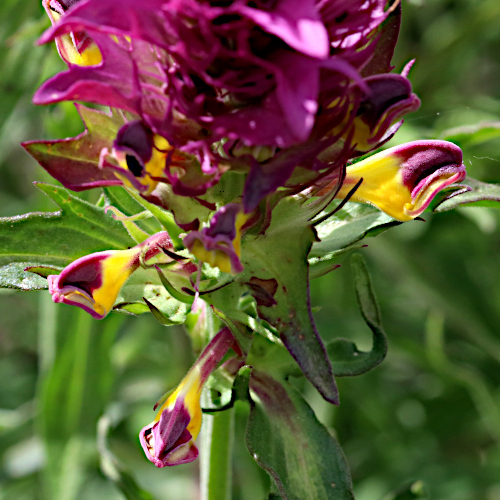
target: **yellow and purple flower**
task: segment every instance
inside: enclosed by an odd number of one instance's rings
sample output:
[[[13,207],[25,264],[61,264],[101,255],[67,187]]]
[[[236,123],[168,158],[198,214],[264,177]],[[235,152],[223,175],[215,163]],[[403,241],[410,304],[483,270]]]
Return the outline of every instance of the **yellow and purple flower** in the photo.
[[[62,34],[55,39],[58,51],[61,57],[68,65],[83,66],[96,66],[102,62],[102,55],[96,43],[84,32],[79,31]],[[78,2],[78,0],[43,0],[43,5],[52,24],[55,25],[71,6]]]
[[[420,215],[429,205],[438,192],[450,185],[463,180],[467,174],[463,163],[461,149],[453,143],[439,140],[424,140],[407,143],[386,150],[346,167],[346,179],[336,197],[345,198],[354,185],[362,179],[361,184],[350,199],[357,202],[372,204],[392,217],[401,221],[408,221]]]
[[[239,273],[243,271],[243,266],[240,260],[241,252],[241,231],[243,226],[248,219],[248,215],[244,214],[242,206],[234,203],[222,207],[211,219],[209,227],[204,228],[200,231],[191,231],[183,240],[184,244],[195,257],[213,267],[217,267],[223,272],[235,274]]]
[[[102,319],[110,312],[122,287],[134,271],[140,266],[141,260],[146,261],[161,252],[163,248],[172,248],[172,242],[167,232],[160,232],[150,237],[135,247],[125,250],[113,250],[94,253],[78,259],[65,268],[59,275],[51,275],[47,278],[50,292],[54,302],[74,305],[81,308],[97,319]]]
[[[172,466],[191,462],[197,458],[198,450],[194,442],[199,433],[202,422],[202,412],[200,402],[201,392],[205,382],[234,343],[234,338],[228,328],[223,328],[210,342],[179,385],[167,398],[160,408],[154,421],[142,429],[139,435],[141,444],[148,459],[158,467]]]

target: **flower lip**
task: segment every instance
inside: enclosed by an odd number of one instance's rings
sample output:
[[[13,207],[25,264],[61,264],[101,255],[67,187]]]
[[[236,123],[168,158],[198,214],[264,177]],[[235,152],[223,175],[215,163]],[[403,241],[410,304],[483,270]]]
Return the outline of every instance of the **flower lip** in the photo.
[[[152,131],[139,120],[128,122],[128,123],[121,127],[113,144],[114,149],[121,151],[128,155],[132,156],[141,160],[144,166],[151,158],[154,144]]]
[[[189,412],[182,405],[182,401],[177,401],[175,407],[171,410],[166,410],[161,413],[160,419],[145,427],[141,431],[139,435],[140,441],[148,459],[157,467],[161,467],[177,465],[190,462],[197,458],[198,454],[198,450],[192,441],[193,437],[187,429],[190,419]],[[157,455],[156,450],[161,450]]]

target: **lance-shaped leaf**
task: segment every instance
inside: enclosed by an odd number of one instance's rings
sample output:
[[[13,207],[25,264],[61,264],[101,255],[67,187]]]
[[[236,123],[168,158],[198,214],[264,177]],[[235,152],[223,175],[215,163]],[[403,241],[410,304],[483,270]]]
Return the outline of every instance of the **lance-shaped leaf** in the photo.
[[[465,192],[460,192],[445,199],[433,208],[437,212],[442,212],[454,209],[460,206],[476,206],[500,208],[500,185],[485,183],[468,177],[464,182],[464,187],[466,186],[470,187],[470,190]]]
[[[353,274],[358,302],[362,316],[373,334],[373,343],[371,351],[367,352],[359,351],[354,342],[344,339],[338,339],[328,344],[328,352],[332,361],[335,376],[350,376],[359,375],[370,370],[382,362],[387,352],[387,342],[385,333],[382,328],[380,313],[366,264],[361,254],[354,254],[351,260]]]
[[[252,406],[246,434],[246,444],[253,458],[273,479],[282,498],[288,500],[354,500],[349,468],[339,445],[323,425],[319,422],[311,409],[299,393],[286,382],[281,382],[265,373],[254,370],[250,382],[251,395],[254,402]]]
[[[0,218],[0,265],[4,266],[16,262],[27,262],[26,267],[37,266],[50,266],[58,268],[64,267],[76,259],[90,253],[113,249],[124,249],[135,245],[121,223],[105,213],[104,209],[93,205],[72,195],[65,188],[40,183],[35,185],[56,202],[62,210],[56,212],[38,212],[12,217]],[[26,280],[32,274],[22,272],[18,269],[17,278],[11,273],[9,280],[10,286],[26,289]]]
[[[386,73],[390,72],[394,67],[391,62],[399,34],[401,21],[401,4],[394,2],[392,5],[394,6],[393,10],[383,23],[378,34],[378,40],[373,55],[370,60],[361,72],[364,77],[375,74]]]
[[[99,157],[103,148],[111,148],[119,128],[124,124],[124,118],[116,113],[110,115],[78,104],[74,104],[85,125],[86,131],[73,138],[45,141],[28,141],[21,145],[34,157],[47,172],[66,187],[74,191],[79,191],[98,186],[113,185],[123,184],[115,175],[113,170],[107,167],[99,168]]]

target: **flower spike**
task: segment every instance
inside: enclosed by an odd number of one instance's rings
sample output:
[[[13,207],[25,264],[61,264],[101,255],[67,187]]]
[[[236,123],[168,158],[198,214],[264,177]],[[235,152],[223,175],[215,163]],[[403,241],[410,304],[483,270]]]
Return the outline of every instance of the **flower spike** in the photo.
[[[97,319],[103,319],[111,310],[120,290],[132,273],[140,266],[141,258],[145,261],[160,253],[163,246],[173,247],[168,232],[161,232],[152,236],[136,246],[127,250],[114,250],[94,253],[78,259],[65,268],[59,275],[51,275],[47,278],[50,292],[55,303],[64,303],[80,307]]]
[[[392,217],[401,221],[408,221],[420,215],[428,206],[437,193],[452,184],[463,180],[466,175],[465,166],[462,161],[462,151],[453,143],[437,140],[410,142],[381,152],[346,168],[346,179],[336,198],[344,198],[355,183],[362,179],[363,181],[350,200],[372,204]]]
[[[194,442],[200,430],[202,421],[202,412],[200,402],[201,392],[205,382],[234,343],[234,338],[226,326],[215,336],[205,349],[176,389],[168,397],[161,407],[154,421],[142,429],[139,435],[141,444],[148,459],[158,467],[173,466],[191,462],[197,458],[198,450]]]

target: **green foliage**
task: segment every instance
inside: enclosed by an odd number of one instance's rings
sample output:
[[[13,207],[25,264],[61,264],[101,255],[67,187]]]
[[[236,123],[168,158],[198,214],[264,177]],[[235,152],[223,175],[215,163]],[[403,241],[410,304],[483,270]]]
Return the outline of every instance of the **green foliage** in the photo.
[[[344,339],[336,339],[327,346],[328,352],[334,368],[335,376],[353,376],[367,372],[382,362],[387,353],[387,342],[386,335],[381,325],[380,312],[373,289],[366,263],[360,254],[355,254],[351,260],[358,303],[363,317],[373,334],[373,342],[372,349],[368,352],[363,352],[359,350],[354,342]]]
[[[48,213],[38,212],[18,216],[2,218],[0,222],[0,264],[4,265],[19,261],[27,261],[41,265],[53,265],[63,267],[79,257],[94,252],[112,249],[124,249],[133,244],[122,224],[115,220],[102,209],[88,203],[69,193],[65,188],[39,183],[37,187],[58,204],[61,211]]]
[[[247,428],[246,439],[247,446],[255,461],[270,474],[276,485],[282,498],[289,500],[353,500],[352,485],[350,481],[349,469],[341,449],[337,442],[319,422],[311,409],[299,393],[285,382],[281,383],[272,377],[263,373],[254,372],[251,384],[254,402],[251,409]]]

